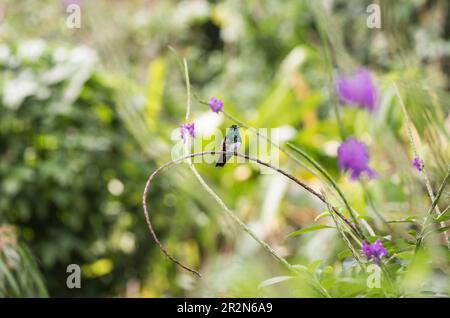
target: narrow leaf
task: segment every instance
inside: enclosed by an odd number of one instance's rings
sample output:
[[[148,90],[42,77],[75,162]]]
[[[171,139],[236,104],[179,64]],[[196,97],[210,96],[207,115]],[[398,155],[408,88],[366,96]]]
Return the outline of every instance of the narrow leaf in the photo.
[[[408,217],[403,219],[387,221],[387,223],[414,223],[418,220],[415,217],[411,216]]]
[[[262,282],[258,285],[258,289],[259,289],[272,285],[276,284],[292,279],[292,277],[290,276],[278,276],[266,280]]]
[[[318,221],[320,219],[324,217],[330,216],[331,215],[329,211],[326,211],[321,213],[313,219],[315,220],[313,221]]]
[[[438,218],[436,218],[437,223],[438,222],[442,222],[450,219],[450,206],[448,207],[440,214]]]
[[[298,236],[299,235],[305,233],[319,230],[329,228],[334,228],[336,227],[325,225],[315,225],[310,227],[304,228],[302,229],[289,234],[288,237]]]

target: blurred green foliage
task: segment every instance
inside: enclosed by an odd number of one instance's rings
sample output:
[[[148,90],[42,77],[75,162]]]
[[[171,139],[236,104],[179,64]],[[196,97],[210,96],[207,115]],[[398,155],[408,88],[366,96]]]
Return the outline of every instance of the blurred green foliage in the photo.
[[[149,247],[144,231],[134,230],[137,222],[140,200],[139,190],[145,177],[145,168],[151,167],[138,152],[135,144],[119,120],[114,106],[111,89],[99,75],[94,74],[95,53],[85,47],[68,48],[64,47],[48,47],[46,42],[25,43],[18,46],[3,44],[2,48],[9,51],[9,57],[1,64],[2,72],[3,101],[0,122],[0,141],[2,152],[0,168],[2,195],[0,199],[0,214],[2,219],[18,227],[20,239],[28,242],[33,252],[37,256],[49,290],[58,295],[65,295],[70,291],[65,287],[66,266],[71,263],[83,265],[88,280],[108,274],[128,272],[137,276],[146,271],[146,261],[148,256],[142,255],[133,259],[132,254]],[[87,296],[108,292],[125,285],[126,279],[120,274],[100,278],[98,284],[86,284],[82,294]],[[39,47],[43,50],[35,56],[21,56]],[[124,184],[130,178],[136,182]],[[122,257],[125,262],[115,262]],[[98,263],[100,258],[108,262]]]
[[[157,178],[148,199],[156,232],[174,256],[205,274],[200,281],[181,271],[163,256],[150,237],[142,214],[141,197],[147,175],[171,157],[171,147],[179,134],[177,128],[183,121],[186,104],[184,81],[176,59],[187,57],[193,92],[205,99],[212,95],[224,99],[226,110],[256,127],[283,127],[283,141],[291,141],[316,159],[335,178],[354,208],[377,229],[377,234],[385,240],[389,253],[398,255],[388,268],[405,295],[423,295],[419,287],[431,294],[448,294],[449,256],[440,244],[413,260],[412,255],[414,234],[430,204],[421,176],[411,168],[412,154],[403,116],[391,84],[396,81],[410,113],[434,190],[439,185],[450,160],[448,86],[449,54],[430,58],[417,55],[416,33],[421,32],[430,41],[450,42],[449,8],[445,1],[381,1],[383,30],[372,30],[366,27],[366,8],[370,1],[236,1],[81,1],[82,29],[67,29],[65,1],[5,0],[0,7],[0,226],[15,225],[14,240],[0,235],[0,295],[15,296],[50,296],[262,296],[367,297],[398,296],[389,281],[382,281],[383,289],[367,289],[366,278],[332,228],[312,231],[287,239],[289,233],[312,226],[332,224],[326,214],[315,220],[326,208],[279,175],[265,175],[254,165],[229,165],[219,171],[211,165],[197,165],[198,170],[234,211],[292,263],[298,265],[300,276],[290,280],[282,269],[223,214],[212,198],[206,195],[183,164]],[[362,64],[374,71],[382,94],[380,109],[376,116],[337,104],[333,83],[334,74]],[[343,137],[335,115],[337,105],[345,134],[356,136],[369,145],[373,165],[381,177],[365,185],[351,182],[337,170],[336,150]],[[217,116],[193,99],[192,116],[199,128],[224,129],[232,123]],[[282,155],[279,164],[318,190],[325,183]],[[82,266],[82,288],[71,290],[66,287],[66,266],[73,263]],[[392,232],[376,218],[375,210],[394,222]],[[440,205],[444,208],[449,204],[448,187]],[[331,194],[332,203],[342,208],[342,203]],[[16,275],[27,268],[29,275]]]
[[[46,297],[48,294],[35,260],[25,245],[17,242],[16,234],[13,228],[7,225],[2,225],[0,228],[0,297]]]

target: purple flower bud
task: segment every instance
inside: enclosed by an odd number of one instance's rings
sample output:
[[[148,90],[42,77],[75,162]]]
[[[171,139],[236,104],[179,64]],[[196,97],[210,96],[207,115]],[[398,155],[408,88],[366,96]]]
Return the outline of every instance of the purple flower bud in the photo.
[[[423,165],[421,159],[419,157],[415,157],[412,164],[413,164],[413,165],[418,171],[422,171],[423,169]]]
[[[188,124],[190,123],[185,123],[187,124],[181,124],[180,127],[180,131],[181,137],[184,143],[186,140],[186,134],[190,135],[193,138],[195,138],[195,127],[194,123]]]
[[[341,102],[347,104],[373,111],[376,109],[378,102],[378,91],[370,73],[366,68],[360,68],[349,75],[338,75],[335,84],[337,93]]]
[[[218,99],[212,96],[209,102],[209,106],[210,106],[212,112],[218,113],[223,110],[224,105],[223,104],[222,100]]]
[[[342,170],[351,172],[351,180],[357,180],[361,178],[363,174],[366,174],[369,178],[373,178],[377,176],[377,174],[373,169],[369,167],[369,162],[370,160],[368,151],[365,145],[353,138],[348,138],[345,142],[340,145],[338,149],[338,159],[339,165]]]
[[[370,244],[369,244],[364,240],[362,243],[362,250],[364,255],[368,258],[370,258],[372,253],[372,249]]]
[[[383,246],[381,241],[379,240],[372,244],[367,243],[364,239],[362,247],[362,251],[364,255],[367,259],[372,261],[378,265],[383,257],[388,257],[388,252],[384,246]]]

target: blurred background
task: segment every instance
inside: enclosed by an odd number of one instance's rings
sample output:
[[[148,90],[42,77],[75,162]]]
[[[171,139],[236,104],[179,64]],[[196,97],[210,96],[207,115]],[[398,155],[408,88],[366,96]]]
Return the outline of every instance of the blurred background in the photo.
[[[186,110],[186,90],[179,58],[187,58],[193,92],[206,101],[211,95],[223,99],[227,111],[255,127],[283,128],[283,139],[301,147],[325,167],[338,182],[354,208],[376,225],[375,212],[380,212],[388,221],[423,215],[431,204],[420,174],[411,167],[412,154],[404,119],[391,83],[396,80],[409,111],[434,190],[438,188],[450,161],[449,133],[450,5],[447,0],[381,1],[281,1],[131,0],[127,1],[49,0],[2,0],[0,10],[0,296],[169,297],[179,296],[220,297],[264,296],[269,297],[318,296],[314,290],[299,282],[284,282],[285,270],[241,230],[200,186],[186,165],[177,165],[156,178],[148,198],[154,227],[161,241],[182,262],[202,272],[201,280],[175,266],[162,254],[147,230],[141,204],[145,180],[158,166],[170,160]],[[289,233],[314,224],[328,224],[330,220],[315,218],[327,208],[283,176],[262,174],[257,166],[231,164],[216,170],[213,165],[196,164],[198,171],[231,209],[282,256],[317,273],[317,280],[334,296],[356,296],[366,289],[357,280],[350,284],[351,263],[336,230],[326,229],[287,239]],[[365,142],[371,152],[371,164],[380,176],[365,184],[352,181],[339,171],[335,153],[342,139],[336,116],[336,101],[333,80],[336,73],[348,71],[357,66],[365,66],[374,74],[380,93],[380,110],[375,114],[340,106],[340,120],[347,133]],[[223,130],[233,123],[193,99],[191,119],[196,122],[199,137],[209,139],[217,128]],[[429,281],[432,290],[449,291],[449,254],[437,251],[420,282]],[[324,188],[321,180],[282,155],[279,164],[316,189]],[[66,283],[68,264],[79,264],[82,272],[81,289],[68,289]],[[382,29],[367,28],[368,4],[380,4]],[[414,222],[393,223],[394,230],[379,225],[380,236],[417,230]],[[75,4],[80,8],[81,28],[69,28],[67,7]],[[393,243],[400,247],[415,236],[406,234]],[[447,188],[441,203],[444,209],[450,202]]]

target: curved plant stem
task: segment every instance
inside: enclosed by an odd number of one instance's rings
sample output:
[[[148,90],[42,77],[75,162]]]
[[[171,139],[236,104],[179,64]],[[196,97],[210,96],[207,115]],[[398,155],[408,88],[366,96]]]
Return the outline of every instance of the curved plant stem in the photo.
[[[151,183],[154,177],[162,170],[168,167],[173,164],[180,162],[187,158],[182,158],[181,160],[173,161],[167,163],[161,166],[151,174],[147,180],[144,190],[143,195],[142,202],[144,211],[145,219],[151,234],[154,240],[157,244],[162,252],[173,262],[184,269],[200,277],[201,275],[196,271],[184,265],[172,256],[171,255],[164,246],[159,240],[153,228],[149,215],[146,198],[147,198]]]
[[[161,171],[177,163],[179,163],[187,159],[199,156],[208,155],[222,154],[225,152],[219,151],[208,151],[204,152],[193,153],[178,159],[170,161],[161,166],[150,175],[146,183],[144,190],[142,201],[146,222],[153,238],[158,245],[160,249],[171,261],[188,271],[196,275],[201,276],[198,272],[184,265],[172,256],[162,244],[157,237],[152,225],[149,215],[147,203],[147,197],[153,178]],[[273,250],[267,243],[262,240],[244,223],[229,209],[223,204],[222,206],[229,216],[266,250],[282,264],[291,271],[296,272],[295,268]],[[287,172],[270,164],[249,156],[235,152],[235,156],[241,157],[272,169],[284,175],[299,185],[325,203],[329,204],[323,196],[298,179]],[[333,206],[331,210],[351,228],[355,230],[354,225]],[[212,191],[210,194],[215,195]]]

